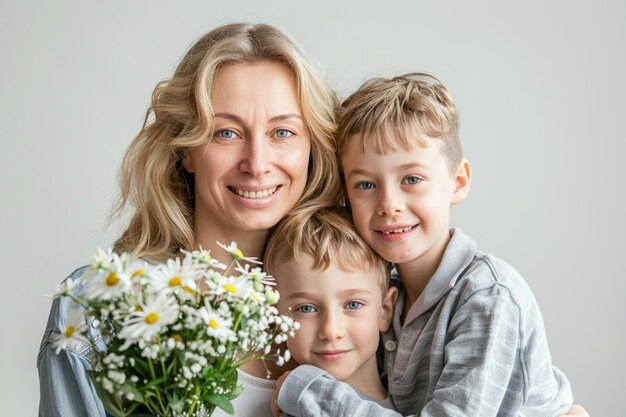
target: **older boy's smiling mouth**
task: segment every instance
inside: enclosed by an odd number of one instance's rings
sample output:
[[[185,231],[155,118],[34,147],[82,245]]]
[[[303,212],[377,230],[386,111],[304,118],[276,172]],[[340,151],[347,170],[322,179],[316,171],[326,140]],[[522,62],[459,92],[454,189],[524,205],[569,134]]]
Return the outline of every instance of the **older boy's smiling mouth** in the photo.
[[[403,233],[408,232],[412,230],[418,226],[420,224],[415,224],[417,225],[402,226],[385,228],[383,229],[379,229],[375,230],[375,231],[384,235],[394,235]]]

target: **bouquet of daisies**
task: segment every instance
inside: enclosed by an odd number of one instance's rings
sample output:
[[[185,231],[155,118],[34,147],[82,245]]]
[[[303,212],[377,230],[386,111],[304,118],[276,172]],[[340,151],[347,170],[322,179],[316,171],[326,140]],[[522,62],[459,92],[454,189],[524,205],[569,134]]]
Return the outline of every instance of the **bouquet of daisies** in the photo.
[[[183,252],[181,256],[158,265],[151,265],[123,254],[98,250],[89,269],[80,280],[80,284],[67,280],[57,292],[57,296],[70,297],[80,305],[70,317],[66,328],[56,341],[57,353],[77,339],[88,341],[85,334],[87,320],[93,320],[107,342],[107,351],[96,351],[91,376],[98,393],[108,411],[119,417],[141,412],[163,417],[184,416],[210,416],[215,408],[219,407],[232,414],[234,410],[231,401],[242,390],[237,384],[237,368],[245,362],[263,357],[274,357],[279,365],[289,360],[289,351],[272,350],[273,344],[280,345],[299,327],[290,317],[281,315],[274,306],[278,300],[278,293],[271,288],[272,279],[258,267],[251,268],[250,263],[259,263],[253,258],[245,258],[234,242],[229,245],[221,245],[233,257],[229,265],[221,264],[206,251]]]

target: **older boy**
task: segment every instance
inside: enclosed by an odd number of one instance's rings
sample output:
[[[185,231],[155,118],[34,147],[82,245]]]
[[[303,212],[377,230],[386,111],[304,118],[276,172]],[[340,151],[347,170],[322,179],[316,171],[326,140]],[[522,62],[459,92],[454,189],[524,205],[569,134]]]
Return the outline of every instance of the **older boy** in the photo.
[[[348,198],[357,232],[374,251],[395,265],[402,285],[391,328],[384,336],[387,351],[389,391],[399,414],[379,407],[354,395],[350,388],[332,379],[321,370],[307,372],[308,380],[302,379],[298,368],[287,378],[279,393],[279,407],[289,414],[307,416],[385,416],[409,415],[432,416],[555,416],[565,413],[572,404],[570,385],[562,372],[552,366],[541,315],[531,291],[518,273],[502,260],[478,251],[475,242],[458,229],[449,230],[449,206],[461,202],[468,193],[471,175],[470,163],[463,158],[458,135],[457,110],[446,88],[438,79],[426,74],[409,74],[391,79],[375,79],[367,82],[345,102],[338,133],[339,153]],[[303,400],[320,402],[322,411],[309,412],[302,404]]]
[[[360,394],[359,398],[367,398],[383,408],[392,408],[391,403],[385,388],[381,382],[377,367],[376,354],[380,338],[379,333],[389,328],[397,289],[389,286],[388,263],[375,254],[357,234],[345,208],[325,208],[314,212],[284,219],[273,233],[267,245],[264,262],[266,270],[275,276],[280,296],[278,307],[284,313],[290,313],[301,325],[295,337],[288,339],[287,346],[292,356],[298,363],[313,365],[326,371],[336,379],[347,383]],[[317,409],[317,403],[305,404],[311,410]]]

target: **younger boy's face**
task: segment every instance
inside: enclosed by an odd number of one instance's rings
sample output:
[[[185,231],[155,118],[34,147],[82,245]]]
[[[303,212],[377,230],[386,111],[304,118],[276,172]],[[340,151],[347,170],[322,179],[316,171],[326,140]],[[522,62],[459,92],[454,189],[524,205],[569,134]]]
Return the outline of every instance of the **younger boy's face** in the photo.
[[[449,221],[450,205],[461,201],[465,196],[469,182],[469,165],[463,160],[460,172],[467,168],[467,181],[450,173],[445,156],[441,152],[437,143],[429,143],[427,147],[417,147],[410,151],[401,151],[380,155],[371,150],[361,151],[360,142],[361,138],[353,136],[341,160],[347,193],[356,229],[360,235],[372,249],[388,261],[398,264],[411,264],[414,271],[434,272],[449,241]]]
[[[338,380],[344,381],[363,392],[367,392],[367,387],[361,384],[378,378],[375,355],[379,341],[379,331],[386,331],[390,323],[396,288],[390,289],[383,302],[378,272],[374,267],[355,272],[345,272],[331,265],[325,270],[312,270],[312,257],[306,255],[300,263],[294,260],[279,265],[273,273],[277,278],[280,295],[279,308],[282,314],[290,313],[301,326],[294,338],[288,338],[287,345],[292,356],[298,363],[314,365],[325,370]]]

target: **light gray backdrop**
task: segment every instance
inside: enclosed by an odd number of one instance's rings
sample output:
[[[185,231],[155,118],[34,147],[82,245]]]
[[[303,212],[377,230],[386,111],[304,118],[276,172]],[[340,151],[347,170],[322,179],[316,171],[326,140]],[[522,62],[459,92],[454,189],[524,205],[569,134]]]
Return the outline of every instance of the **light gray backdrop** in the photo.
[[[117,192],[116,173],[125,147],[139,129],[154,85],[170,74],[188,46],[205,31],[219,24],[235,21],[269,22],[291,34],[326,70],[332,84],[343,98],[368,77],[415,71],[431,71],[448,84],[460,107],[462,140],[475,171],[470,197],[453,211],[453,222],[475,237],[483,250],[495,252],[518,268],[533,288],[543,311],[554,363],[565,371],[572,383],[576,401],[585,405],[593,416],[623,415],[625,331],[624,299],[626,271],[623,168],[626,112],[626,5],[625,1],[459,1],[449,2],[425,1],[397,2],[284,1],[88,2],[83,1],[43,2],[0,0],[0,168],[1,172],[0,329],[0,416],[35,416],[39,400],[35,359],[51,301],[43,296],[76,267],[85,264],[97,245],[108,246],[120,228],[104,228],[110,206]]]

